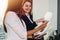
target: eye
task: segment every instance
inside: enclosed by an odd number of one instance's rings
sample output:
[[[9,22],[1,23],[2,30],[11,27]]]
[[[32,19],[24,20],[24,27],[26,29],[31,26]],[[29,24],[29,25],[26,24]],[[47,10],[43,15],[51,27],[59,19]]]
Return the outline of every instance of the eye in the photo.
[[[31,7],[31,5],[25,5],[25,7]]]
[[[31,5],[28,7],[33,7]]]
[[[28,5],[25,5],[25,7],[28,7]]]

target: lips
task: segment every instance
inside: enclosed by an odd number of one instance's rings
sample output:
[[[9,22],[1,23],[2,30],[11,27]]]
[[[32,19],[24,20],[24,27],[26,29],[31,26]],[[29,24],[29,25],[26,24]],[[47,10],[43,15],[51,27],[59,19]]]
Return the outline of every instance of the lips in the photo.
[[[30,11],[29,7],[28,9],[24,9],[27,11]]]
[[[31,9],[26,9],[27,11]]]

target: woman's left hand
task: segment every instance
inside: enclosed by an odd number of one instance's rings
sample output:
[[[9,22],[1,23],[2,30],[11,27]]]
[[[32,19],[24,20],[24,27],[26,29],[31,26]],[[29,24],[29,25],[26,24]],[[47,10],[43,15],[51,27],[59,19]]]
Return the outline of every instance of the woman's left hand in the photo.
[[[39,18],[41,19],[37,19],[35,22],[37,23],[45,21],[44,18]]]

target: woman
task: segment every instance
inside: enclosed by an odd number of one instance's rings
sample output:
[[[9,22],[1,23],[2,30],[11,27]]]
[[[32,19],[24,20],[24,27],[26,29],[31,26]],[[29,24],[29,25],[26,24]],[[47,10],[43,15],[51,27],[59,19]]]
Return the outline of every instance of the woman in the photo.
[[[26,26],[24,22],[21,18],[18,17],[19,12],[18,11],[20,8],[19,4],[20,5],[22,1],[23,0],[8,0],[8,6],[4,19],[4,23],[3,21],[5,30],[8,30],[6,31],[7,33],[7,40],[27,40],[27,39]],[[21,15],[20,14],[20,16],[21,16]]]
[[[21,18],[23,19],[25,23],[27,28],[27,32],[28,40],[33,40],[32,37],[34,33],[40,30],[43,30],[46,26],[48,22],[46,20],[42,19],[40,19],[35,22],[33,20],[31,12],[32,10],[32,0],[24,0],[26,1],[22,1],[22,5],[21,6],[20,4],[21,8],[20,14],[22,15]],[[44,22],[43,21],[45,22],[37,28],[35,30],[34,28],[38,25],[36,23],[40,22],[40,21]]]

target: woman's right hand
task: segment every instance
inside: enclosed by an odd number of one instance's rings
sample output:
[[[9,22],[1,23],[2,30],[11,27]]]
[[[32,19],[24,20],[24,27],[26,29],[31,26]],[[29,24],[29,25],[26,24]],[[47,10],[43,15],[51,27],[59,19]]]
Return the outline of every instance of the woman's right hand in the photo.
[[[47,25],[48,21],[44,21],[42,25],[41,25],[35,29],[28,31],[27,32],[27,36],[30,36],[40,30],[44,29]]]
[[[42,24],[47,25],[48,21],[46,20],[42,22],[44,23]]]
[[[42,25],[40,25],[37,29],[37,30],[41,30],[45,28],[47,25],[48,21],[45,20]]]

